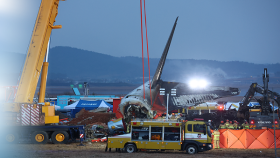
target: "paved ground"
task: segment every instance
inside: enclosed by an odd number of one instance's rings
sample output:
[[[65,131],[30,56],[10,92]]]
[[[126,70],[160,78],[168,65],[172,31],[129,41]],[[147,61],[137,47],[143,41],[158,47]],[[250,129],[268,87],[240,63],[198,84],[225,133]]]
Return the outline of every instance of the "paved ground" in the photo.
[[[209,157],[213,158],[222,157],[233,157],[250,158],[261,157],[266,158],[271,157],[275,157],[274,149],[250,149],[252,150],[246,149],[215,149],[205,152],[199,153],[195,155],[189,155],[182,151],[172,151],[170,150],[162,152],[158,151],[142,151],[134,153],[128,154],[130,153],[123,153],[115,152],[115,148],[110,152],[105,152],[106,143],[85,143],[84,142],[85,146],[79,146],[78,147],[79,143],[74,143],[70,144],[60,144],[62,145],[52,144],[39,145],[31,144],[22,144],[6,145],[0,148],[4,151],[0,151],[2,154],[1,156],[8,157],[18,158],[25,157],[29,158],[36,157],[49,158],[82,157],[108,157],[135,158],[139,157],[140,158],[151,158],[149,157],[158,158],[175,158],[186,157],[205,158]],[[280,151],[278,151],[278,156],[280,156]],[[9,155],[4,155],[2,153],[7,154]]]

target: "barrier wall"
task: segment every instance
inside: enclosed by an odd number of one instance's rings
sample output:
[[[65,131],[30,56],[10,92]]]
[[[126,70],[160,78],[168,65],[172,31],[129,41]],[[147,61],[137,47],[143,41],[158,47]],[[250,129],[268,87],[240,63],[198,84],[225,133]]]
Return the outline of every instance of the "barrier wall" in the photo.
[[[219,129],[220,135],[220,148],[230,148],[251,149],[270,148],[274,148],[274,130],[272,129],[263,129],[255,130],[251,129],[233,130],[225,129],[221,129],[220,131]],[[280,148],[280,130],[276,130],[276,142],[277,148]]]

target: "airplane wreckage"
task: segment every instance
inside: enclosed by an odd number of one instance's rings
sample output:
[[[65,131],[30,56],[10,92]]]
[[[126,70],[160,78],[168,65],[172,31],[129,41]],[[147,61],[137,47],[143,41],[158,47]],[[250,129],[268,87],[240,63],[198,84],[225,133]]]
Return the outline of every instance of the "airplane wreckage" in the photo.
[[[169,104],[168,110],[169,112],[173,110],[180,109],[188,107],[193,106],[212,100],[219,98],[230,96],[238,95],[240,92],[238,88],[227,87],[215,86],[209,86],[205,88],[201,89],[193,89],[186,84],[187,83],[169,82],[163,81],[160,79],[165,62],[172,39],[176,26],[178,18],[177,17],[163,52],[152,80],[151,81],[151,94],[150,89],[149,81],[144,84],[144,90],[142,85],[132,91],[124,97],[119,105],[119,111],[123,116],[125,122],[129,122],[133,117],[138,118],[154,118],[157,113],[162,113],[166,112],[166,97],[160,96],[159,94],[161,88],[164,88],[166,92],[170,93],[171,89],[176,89],[176,96],[172,96],[169,100]],[[145,94],[145,98],[143,95]]]

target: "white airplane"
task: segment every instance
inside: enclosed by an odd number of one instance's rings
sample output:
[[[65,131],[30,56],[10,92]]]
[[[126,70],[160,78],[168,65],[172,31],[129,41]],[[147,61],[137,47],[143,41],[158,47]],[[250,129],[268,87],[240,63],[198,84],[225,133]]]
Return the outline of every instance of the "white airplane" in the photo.
[[[154,76],[151,82],[151,96],[150,93],[150,86],[148,81],[144,85],[145,88],[143,90],[143,85],[135,89],[124,97],[119,105],[119,111],[128,122],[132,117],[139,118],[153,118],[160,110],[162,114],[163,109],[166,109],[166,97],[159,96],[160,88],[164,88],[166,93],[170,93],[172,89],[176,89],[176,96],[171,96],[169,101],[169,105],[168,112],[181,107],[197,105],[207,101],[223,97],[237,95],[240,93],[239,88],[210,86],[194,89],[190,86],[185,83],[171,82],[165,82],[160,79],[165,62],[166,58],[177,23],[178,17],[177,17],[174,24],[166,45],[163,52]],[[156,105],[159,109],[154,108]],[[145,98],[143,95],[145,90]],[[198,82],[198,86],[200,86]]]

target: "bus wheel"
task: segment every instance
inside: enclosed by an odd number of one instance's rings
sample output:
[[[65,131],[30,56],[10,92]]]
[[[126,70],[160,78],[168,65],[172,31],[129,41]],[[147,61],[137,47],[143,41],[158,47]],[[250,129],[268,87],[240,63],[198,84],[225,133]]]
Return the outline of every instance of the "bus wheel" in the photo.
[[[52,142],[55,144],[64,144],[68,143],[69,139],[69,134],[65,131],[57,131],[53,132],[53,133],[51,137]]]
[[[190,154],[194,154],[197,153],[197,147],[193,145],[190,145],[186,147],[186,153]]]
[[[44,131],[36,131],[32,133],[31,138],[32,143],[37,144],[46,144],[49,139],[49,138],[48,134]]]
[[[136,148],[135,145],[131,144],[127,144],[125,147],[125,151],[128,153],[131,153],[136,152]]]

